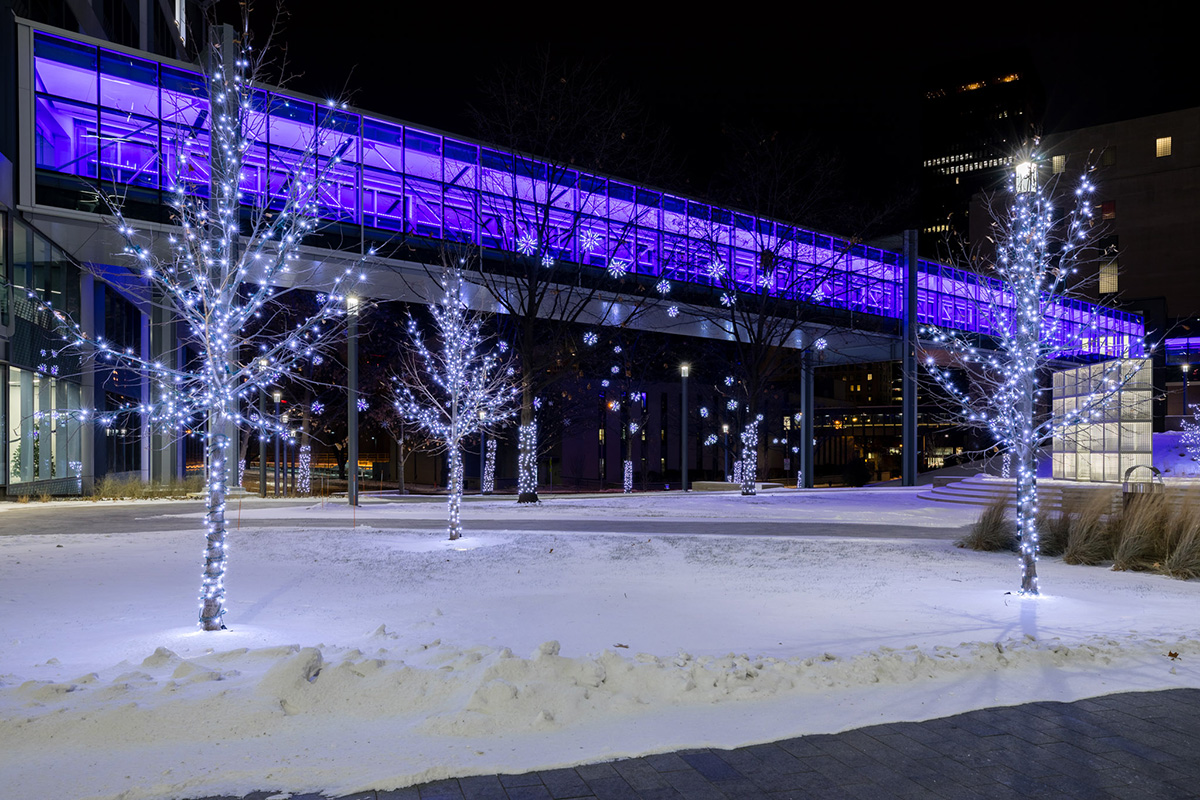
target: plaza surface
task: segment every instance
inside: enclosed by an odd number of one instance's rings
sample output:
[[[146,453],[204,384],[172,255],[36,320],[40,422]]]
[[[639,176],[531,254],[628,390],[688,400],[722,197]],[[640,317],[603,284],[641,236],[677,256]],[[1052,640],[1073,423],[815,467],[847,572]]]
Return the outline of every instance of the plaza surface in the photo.
[[[653,753],[700,752],[782,741],[913,722],[1027,702],[1067,702],[1121,692],[1200,687],[1200,649],[1195,614],[1200,584],[1042,560],[1043,598],[1016,597],[1019,568],[1011,554],[981,554],[955,548],[953,542],[979,509],[925,503],[910,489],[734,494],[555,497],[538,507],[517,507],[510,498],[480,499],[464,505],[465,540],[445,542],[439,503],[377,497],[355,511],[334,502],[301,505],[248,500],[232,515],[228,631],[205,635],[194,628],[201,545],[201,510],[196,503],[11,505],[0,512],[0,577],[4,638],[0,652],[0,766],[12,797],[241,797],[254,790],[339,794],[417,790],[424,798],[447,788],[501,784],[508,796],[540,796],[494,776],[572,770],[590,787],[588,764],[626,758],[650,762]],[[124,514],[124,531],[93,534],[82,520],[92,515]],[[749,780],[749,762],[714,756]],[[55,516],[71,516],[70,528],[48,529]],[[1096,769],[1119,769],[1122,760],[1105,757]]]

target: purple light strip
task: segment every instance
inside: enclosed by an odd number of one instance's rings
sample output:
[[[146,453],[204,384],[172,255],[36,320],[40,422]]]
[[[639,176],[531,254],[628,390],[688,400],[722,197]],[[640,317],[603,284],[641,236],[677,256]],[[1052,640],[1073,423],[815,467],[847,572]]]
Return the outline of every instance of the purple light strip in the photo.
[[[323,215],[330,220],[437,239],[451,239],[509,251],[529,248],[539,230],[551,241],[532,243],[550,258],[602,268],[619,259],[637,274],[709,286],[719,283],[708,273],[714,263],[746,291],[765,290],[819,305],[896,319],[903,312],[903,259],[896,254],[592,174],[567,170],[412,126],[326,108],[291,94],[263,91],[260,109],[249,117],[255,143],[246,154],[242,191],[259,198],[280,192],[293,154],[321,130],[323,155],[343,160],[322,192]],[[177,147],[185,148],[198,183],[207,177],[207,107],[198,73],[40,32],[35,34],[36,160],[38,169],[152,188],[168,188],[170,180],[156,153],[173,159]],[[923,260],[918,264],[918,319],[923,323],[988,334],[998,329],[996,316],[1012,314],[1013,299],[997,280]],[[1144,326],[1139,316],[1076,301],[1050,306],[1059,345],[1084,340],[1080,353],[1109,356],[1141,355]],[[536,222],[548,199],[552,208],[548,229]],[[774,252],[774,264],[764,272],[760,252]],[[1097,319],[1096,335],[1080,339],[1080,332]]]

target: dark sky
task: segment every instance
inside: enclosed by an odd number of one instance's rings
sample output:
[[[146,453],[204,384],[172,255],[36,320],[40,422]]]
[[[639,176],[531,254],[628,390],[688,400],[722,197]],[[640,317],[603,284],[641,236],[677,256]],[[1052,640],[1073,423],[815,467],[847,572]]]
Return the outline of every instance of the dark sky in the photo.
[[[1048,132],[1200,105],[1200,75],[1187,34],[1167,30],[1087,32],[1051,15],[1019,34],[975,24],[914,31],[912,18],[880,21],[858,4],[841,19],[807,20],[798,12],[778,16],[759,10],[757,19],[739,22],[730,8],[709,20],[664,18],[656,25],[628,9],[581,5],[541,15],[534,7],[504,6],[513,13],[481,20],[468,5],[393,2],[385,5],[344,0],[336,4],[290,2],[279,41],[286,43],[293,71],[292,88],[320,96],[348,96],[356,107],[466,135],[474,133],[467,111],[498,63],[519,63],[545,47],[555,56],[601,62],[615,86],[634,88],[681,157],[680,176],[699,189],[717,168],[723,154],[722,126],[752,124],[799,138],[812,137],[839,156],[849,179],[864,187],[864,194],[887,195],[913,183],[919,162],[921,95],[929,74],[1001,53],[1025,54],[1044,86],[1048,105],[1042,127]],[[261,29],[274,13],[265,6],[255,8],[256,29]],[[1067,34],[1051,35],[1050,28],[1073,29]]]

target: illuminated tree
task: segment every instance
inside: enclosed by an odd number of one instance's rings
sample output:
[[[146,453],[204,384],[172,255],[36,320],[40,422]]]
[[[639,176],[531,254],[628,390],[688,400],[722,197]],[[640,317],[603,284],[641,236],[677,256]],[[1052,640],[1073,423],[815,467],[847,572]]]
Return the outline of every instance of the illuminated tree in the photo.
[[[134,269],[144,277],[150,299],[178,321],[180,347],[198,353],[197,359],[154,360],[101,339],[90,339],[77,323],[55,313],[68,344],[101,363],[138,370],[149,378],[151,395],[135,409],[154,426],[170,430],[199,428],[205,431],[206,537],[198,622],[205,631],[223,629],[226,610],[225,576],[228,551],[225,510],[228,487],[238,476],[228,465],[238,426],[289,436],[276,420],[241,410],[283,377],[294,381],[301,363],[314,359],[340,328],[349,285],[358,279],[359,262],[311,273],[301,266],[298,248],[319,227],[326,177],[340,162],[339,152],[352,135],[335,130],[332,107],[311,129],[311,138],[278,148],[265,163],[256,163],[250,155],[265,138],[273,103],[285,101],[255,86],[266,64],[264,52],[252,49],[247,24],[239,36],[216,37],[208,62],[204,97],[198,97],[193,108],[207,127],[210,146],[196,148],[191,128],[169,144],[164,160],[169,181],[172,228],[166,233],[138,231],[109,193],[102,191]],[[295,289],[313,289],[315,303],[302,314],[284,297]],[[271,191],[260,194],[240,191],[266,169],[271,175]]]
[[[1082,324],[1074,318],[1067,295],[1082,263],[1094,258],[1092,219],[1092,184],[1085,176],[1074,191],[1075,203],[1065,202],[1065,213],[1055,202],[1055,184],[1041,185],[1036,161],[1032,158],[1018,165],[1011,178],[1010,197],[1000,208],[994,200],[992,239],[996,255],[983,269],[1003,282],[990,301],[993,317],[991,342],[938,328],[922,329],[927,345],[926,366],[968,424],[987,429],[1011,454],[1017,489],[1016,509],[1022,570],[1021,595],[1038,595],[1037,460],[1042,442],[1071,426],[1088,420],[1115,396],[1136,371],[1111,361],[1075,408],[1055,413],[1050,404],[1038,399],[1046,392],[1043,379],[1052,362],[1072,356],[1087,339],[1098,337],[1095,318]],[[965,388],[953,376],[960,369],[969,376]]]
[[[451,541],[463,536],[460,515],[463,467],[462,446],[464,440],[484,430],[490,431],[511,417],[516,409],[520,391],[511,362],[495,352],[481,352],[491,342],[482,329],[484,318],[468,308],[462,269],[457,266],[445,269],[442,300],[430,308],[438,344],[431,350],[426,344],[416,320],[409,318],[408,336],[413,348],[412,357],[405,362],[396,402],[398,412],[440,442],[449,456],[448,534]]]

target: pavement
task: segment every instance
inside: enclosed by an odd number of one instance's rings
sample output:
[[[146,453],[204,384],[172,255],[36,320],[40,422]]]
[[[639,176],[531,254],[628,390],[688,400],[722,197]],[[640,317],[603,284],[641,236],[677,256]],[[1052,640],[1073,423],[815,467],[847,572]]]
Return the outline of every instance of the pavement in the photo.
[[[701,749],[514,775],[478,776],[438,781],[391,791],[369,791],[346,796],[346,800],[703,800],[770,798],[774,800],[925,798],[972,800],[987,798],[1200,798],[1200,689],[1177,689],[1157,692],[1119,693],[1070,703],[1044,702],[980,710],[929,721],[883,724],[830,735],[811,735],[730,750]],[[196,800],[261,800],[288,797],[263,790],[240,798],[205,798]],[[291,800],[326,800],[325,794],[290,794]]]

